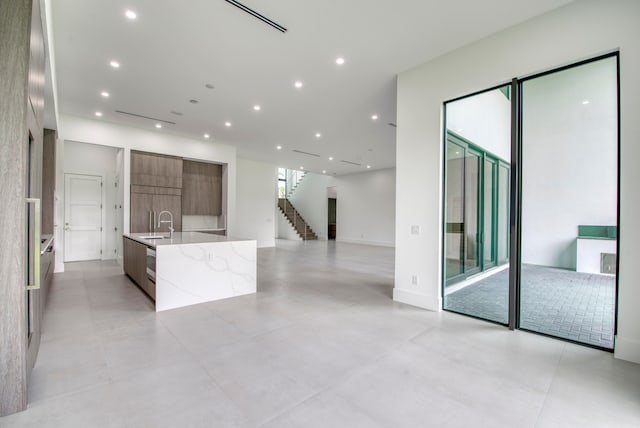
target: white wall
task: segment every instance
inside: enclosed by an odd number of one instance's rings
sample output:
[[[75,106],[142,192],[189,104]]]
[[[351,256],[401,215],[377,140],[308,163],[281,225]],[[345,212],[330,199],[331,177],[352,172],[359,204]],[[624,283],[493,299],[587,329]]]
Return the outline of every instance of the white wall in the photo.
[[[103,182],[102,193],[102,202],[103,206],[102,213],[102,260],[113,259],[117,257],[118,241],[114,230],[120,222],[117,216],[121,214],[121,210],[114,209],[121,198],[118,193],[122,189],[115,186],[118,166],[117,162],[118,152],[117,148],[74,142],[65,142],[64,157],[64,174],[78,174],[100,176]],[[62,192],[64,200],[64,186]],[[64,242],[60,248],[64,249]]]
[[[131,127],[113,124],[97,120],[86,119],[68,115],[61,115],[60,138],[69,141],[83,142],[113,147],[124,148],[124,172],[122,185],[124,190],[124,233],[129,232],[130,192],[130,150],[137,150],[177,156],[186,158],[227,164],[226,168],[227,200],[227,233],[234,237],[236,233],[236,150],[233,146],[207,141],[203,141],[170,135],[162,132],[153,130],[149,131]],[[223,186],[226,181],[223,176]]]
[[[615,225],[617,221],[617,112],[616,61],[614,57],[525,82],[523,89],[523,170],[522,193],[522,262],[576,270],[577,238],[578,225]],[[591,101],[586,105],[581,104],[585,100]]]
[[[276,226],[277,195],[276,191],[277,169],[275,165],[237,158],[237,190],[236,205],[237,213],[234,237],[249,239],[254,239],[258,241],[258,247],[270,247],[275,246]]]
[[[637,78],[640,73],[640,51],[636,48],[640,36],[640,3],[634,0],[586,1],[574,3],[467,46],[399,75],[398,82],[396,177],[396,261],[394,299],[433,310],[441,310],[442,241],[442,103],[447,100],[510,81],[515,76],[525,76],[619,49],[621,56],[621,167],[620,255],[618,321],[615,356],[640,363],[640,312],[636,309],[640,304],[640,289],[637,285],[634,263],[640,256],[640,192],[636,191],[640,178],[640,169],[636,167],[640,154],[640,145],[635,143],[640,131],[640,83]],[[421,225],[420,235],[411,235],[411,225]],[[411,285],[411,275],[419,275],[418,285]]]
[[[336,240],[340,241],[376,245],[393,246],[395,242],[395,169],[384,169],[361,173],[337,176],[329,176],[311,173],[307,173],[294,192],[290,200],[321,240],[326,240],[328,235],[328,188],[334,187],[337,195],[337,209]]]
[[[447,104],[446,116],[447,120],[447,128],[494,155],[498,156],[506,162],[510,162],[511,152],[511,103],[500,90],[496,89],[452,102]]]
[[[395,246],[395,169],[383,169],[364,173],[344,175],[337,177],[335,181],[337,195],[336,222],[336,240],[340,241],[388,246]]]

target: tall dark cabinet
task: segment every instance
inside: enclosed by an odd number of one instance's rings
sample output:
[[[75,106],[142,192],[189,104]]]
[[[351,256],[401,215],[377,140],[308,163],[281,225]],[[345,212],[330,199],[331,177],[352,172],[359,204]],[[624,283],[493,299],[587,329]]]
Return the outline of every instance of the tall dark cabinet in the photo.
[[[40,246],[36,241],[40,224],[36,207],[42,196],[42,168],[45,56],[45,49],[39,1],[23,0],[0,1],[0,139],[0,198],[2,205],[0,212],[0,226],[3,235],[0,243],[0,360],[0,417],[26,409],[27,403],[27,389],[29,377],[39,349],[42,310],[40,289],[27,290],[27,284],[36,285],[38,273]]]
[[[130,232],[135,233],[168,232],[169,223],[164,223],[158,228],[158,215],[163,211],[171,211],[175,231],[182,231],[182,192],[183,160],[176,157],[135,151],[131,151]]]

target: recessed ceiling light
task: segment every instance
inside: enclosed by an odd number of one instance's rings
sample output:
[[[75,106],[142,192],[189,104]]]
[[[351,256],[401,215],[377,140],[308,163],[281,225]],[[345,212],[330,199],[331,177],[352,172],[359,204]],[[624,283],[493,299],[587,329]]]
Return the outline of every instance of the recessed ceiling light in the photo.
[[[197,104],[199,101],[196,99],[190,99],[189,102],[193,104]]]
[[[101,95],[102,97],[107,98],[110,96],[109,92],[103,91],[102,90]]]
[[[281,150],[283,148],[281,147],[283,146],[280,145],[276,146],[277,151],[278,150]]]
[[[137,14],[133,11],[131,10],[127,10],[125,13],[125,15],[128,19],[133,20],[135,20],[137,18]]]
[[[171,110],[173,111],[170,111],[170,113],[178,116],[183,116],[183,113],[175,110]]]
[[[301,81],[295,81],[294,84],[295,87],[299,89],[302,88],[303,84]]]
[[[327,158],[331,161],[335,158],[332,157]]]
[[[259,111],[261,110],[261,106],[259,105],[254,105],[253,108],[255,111]]]
[[[590,102],[589,100],[585,100],[581,103],[584,105],[586,105],[590,103]]]
[[[321,136],[321,132],[320,134],[319,132],[315,134],[316,139],[317,138],[321,138],[322,134]]]
[[[231,126],[231,122],[227,121],[226,120],[225,125],[226,127],[230,127]]]
[[[304,167],[302,166],[301,165],[299,169],[301,170],[304,170]]]
[[[371,165],[367,165],[366,168],[369,169],[371,168]]]
[[[157,129],[161,129],[162,128],[162,124],[158,123],[156,123],[155,126]]]
[[[214,85],[209,83],[204,85],[206,86],[205,87],[208,89],[214,89]]]
[[[335,62],[336,62],[337,65],[343,65],[345,63],[345,59],[342,57],[338,57]]]
[[[461,128],[457,129],[456,132],[458,132],[458,133],[463,131],[463,129]]]
[[[98,111],[96,113],[95,111],[95,116],[100,117],[104,116],[103,115],[103,113]]]
[[[120,67],[120,63],[114,60],[110,61],[110,66],[114,68],[118,68]]]
[[[203,136],[205,139],[209,139],[210,137],[210,135],[205,133]]]
[[[376,120],[378,119],[378,115],[377,114],[373,114],[371,117],[372,120]]]
[[[326,170],[322,170],[322,173],[325,174],[326,174]]]

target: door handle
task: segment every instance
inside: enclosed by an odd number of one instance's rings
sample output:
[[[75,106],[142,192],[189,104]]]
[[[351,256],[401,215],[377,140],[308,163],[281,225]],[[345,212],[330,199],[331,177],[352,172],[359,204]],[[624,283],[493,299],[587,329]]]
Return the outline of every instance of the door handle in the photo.
[[[149,227],[148,231],[151,232],[152,232],[152,228],[151,224],[152,220],[152,213],[150,210],[148,213],[148,223]]]
[[[41,200],[37,198],[26,198],[27,204],[34,204],[35,217],[34,222],[34,237],[33,248],[34,266],[32,271],[34,276],[34,282],[30,285],[28,277],[26,290],[36,290],[40,289],[40,256],[41,234]]]

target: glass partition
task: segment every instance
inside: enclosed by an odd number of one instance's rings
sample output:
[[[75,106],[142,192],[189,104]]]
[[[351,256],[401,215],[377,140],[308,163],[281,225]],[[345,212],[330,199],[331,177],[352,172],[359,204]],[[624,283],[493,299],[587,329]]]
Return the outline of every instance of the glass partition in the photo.
[[[605,348],[613,349],[616,278],[618,173],[617,57],[609,57],[527,80],[522,83],[522,210],[520,327],[525,329]]]
[[[506,86],[450,102],[445,104],[446,120],[445,232],[444,301],[445,309],[501,323],[508,323],[508,296],[509,288],[507,247],[503,244],[508,241],[509,181],[509,162],[511,155],[510,92]]]

